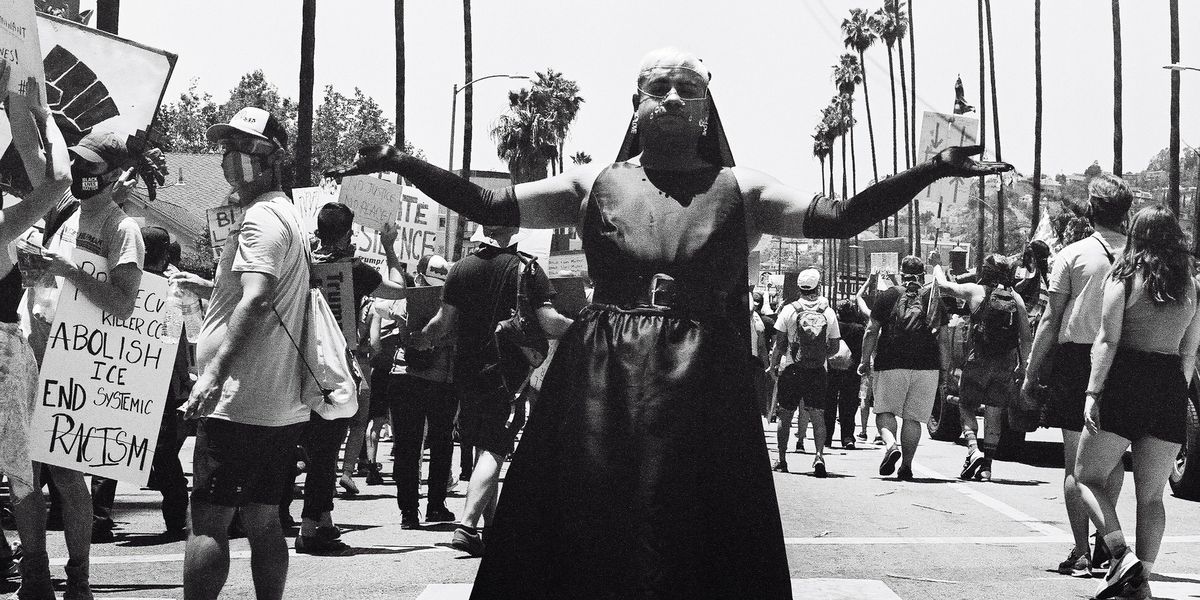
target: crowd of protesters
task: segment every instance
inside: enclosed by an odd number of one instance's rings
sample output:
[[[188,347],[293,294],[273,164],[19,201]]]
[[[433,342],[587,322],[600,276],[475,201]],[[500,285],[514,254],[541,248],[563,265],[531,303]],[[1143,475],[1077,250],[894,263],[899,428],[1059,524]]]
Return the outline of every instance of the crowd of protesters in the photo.
[[[151,486],[162,492],[165,539],[185,540],[184,597],[217,598],[230,572],[229,537],[247,536],[257,596],[280,599],[287,579],[289,507],[299,469],[306,471],[296,553],[340,556],[350,552],[333,517],[335,496],[359,494],[357,474],[370,486],[384,483],[379,441],[390,431],[393,481],[402,530],[421,528],[420,492],[423,449],[430,450],[424,522],[458,522],[449,545],[483,560],[475,589],[478,596],[649,596],[665,587],[699,596],[791,597],[771,468],[750,398],[777,424],[777,472],[785,472],[793,418],[800,415],[797,451],[813,426],[813,475],[828,476],[825,448],[866,443],[868,413],[874,412],[881,476],[914,482],[914,456],[937,399],[957,404],[967,448],[961,479],[990,481],[1004,420],[1016,410],[1045,405],[1047,425],[1063,429],[1064,492],[1075,545],[1058,571],[1081,577],[1108,563],[1097,597],[1145,598],[1165,526],[1161,492],[1184,436],[1184,409],[1200,339],[1196,276],[1178,223],[1166,209],[1150,207],[1127,219],[1133,197],[1121,179],[1105,173],[1091,180],[1087,210],[1060,224],[1057,243],[1031,242],[1017,262],[989,255],[970,278],[947,276],[937,258],[903,257],[896,273],[874,273],[855,298],[831,303],[817,268],[799,272],[795,299],[746,292],[746,257],[723,249],[752,247],[760,235],[848,237],[897,209],[940,177],[988,175],[1011,167],[971,160],[977,149],[955,147],[844,202],[806,197],[761,173],[734,167],[701,60],[685,52],[668,48],[647,55],[638,73],[634,110],[618,161],[500,190],[487,190],[388,146],[362,148],[355,162],[329,176],[395,171],[437,201],[479,223],[476,250],[451,266],[440,255],[421,258],[413,278],[392,251],[396,230],[380,231],[387,263],[383,274],[355,257],[352,210],[340,203],[322,206],[311,232],[285,192],[289,139],[277,116],[251,106],[208,130],[231,188],[227,201],[246,209],[210,280],[171,266],[172,242],[165,229],[140,226],[121,209],[141,170],[163,167],[112,133],[93,132],[68,149],[39,92],[8,97],[8,119],[30,183],[23,202],[2,212],[0,236],[0,341],[8,358],[0,375],[0,460],[22,544],[18,599],[55,598],[45,541],[47,517],[41,484],[50,484],[68,550],[65,600],[89,600],[89,545],[113,540],[115,481],[94,477],[90,493],[81,472],[30,463],[28,418],[58,290],[45,279],[23,286],[14,243],[42,218],[45,270],[73,282],[86,300],[117,316],[130,314],[143,273],[168,277],[172,289],[204,299],[193,374],[181,341],[158,437]],[[304,359],[293,340],[305,327],[311,264],[349,264],[359,345],[351,361],[359,402],[354,416],[330,418],[302,402]],[[557,291],[535,259],[519,251],[521,228],[574,226],[582,213],[593,291],[583,312],[563,316],[552,305]],[[1133,446],[1138,547],[1128,547],[1114,508],[1124,477],[1121,454]],[[532,381],[538,350],[496,331],[533,327],[558,344],[543,380]],[[409,296],[430,285],[442,287],[434,316],[421,323],[408,309]],[[111,268],[103,281],[79,270],[68,257],[74,246],[104,256]],[[196,423],[191,494],[178,456],[188,420]],[[968,330],[962,369],[950,368],[949,329]],[[468,482],[463,514],[455,515],[446,502],[460,480]],[[21,303],[29,305],[28,336],[18,326]],[[461,446],[459,478],[452,473],[455,436]],[[513,459],[501,502],[499,474]],[[741,348],[752,361],[725,360]],[[674,228],[653,226],[670,215]]]

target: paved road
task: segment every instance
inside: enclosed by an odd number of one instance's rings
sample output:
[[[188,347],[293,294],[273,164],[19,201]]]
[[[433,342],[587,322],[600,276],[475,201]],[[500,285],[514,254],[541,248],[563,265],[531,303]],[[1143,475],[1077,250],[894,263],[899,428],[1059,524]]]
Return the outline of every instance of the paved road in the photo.
[[[996,462],[993,483],[962,483],[954,479],[965,451],[962,446],[925,439],[917,458],[917,481],[903,484],[876,475],[881,452],[877,446],[850,451],[835,449],[827,457],[831,477],[823,480],[810,476],[811,455],[791,454],[788,462],[795,473],[775,475],[796,599],[889,599],[1088,598],[1096,582],[1060,576],[1051,571],[1072,546],[1061,500],[1061,446],[1047,430],[1033,434],[1023,462]],[[401,530],[392,487],[374,485],[355,498],[339,500],[334,516],[345,530],[344,539],[357,549],[354,556],[335,558],[292,556],[288,588],[292,598],[371,598],[445,600],[465,598],[479,562],[447,548],[453,525],[444,524],[417,531]],[[154,536],[162,529],[157,493],[122,485],[117,494],[119,528],[116,543],[93,546],[93,585],[99,599],[181,599],[182,542],[163,543]],[[1153,582],[1156,598],[1200,598],[1200,568],[1193,557],[1200,548],[1200,504],[1167,496],[1168,537],[1155,568],[1160,573]],[[233,541],[234,560],[224,598],[253,598],[246,540]],[[1133,524],[1132,493],[1126,493],[1118,509],[1124,522]],[[52,533],[52,556],[65,557],[60,534]],[[0,583],[0,595],[13,591],[14,582]],[[764,430],[764,438],[774,450],[774,430]],[[451,498],[450,509],[461,513],[462,500]],[[1132,490],[1132,474],[1126,474],[1126,489]],[[190,442],[182,456],[191,458]]]

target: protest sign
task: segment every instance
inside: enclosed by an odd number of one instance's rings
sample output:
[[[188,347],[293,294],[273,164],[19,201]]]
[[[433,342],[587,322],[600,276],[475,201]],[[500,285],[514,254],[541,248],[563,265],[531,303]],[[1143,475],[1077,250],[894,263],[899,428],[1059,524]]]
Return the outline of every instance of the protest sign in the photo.
[[[444,254],[444,249],[440,241],[441,233],[438,226],[438,219],[436,207],[429,199],[412,188],[405,188],[395,222],[397,229],[397,238],[393,248],[398,260],[407,265],[410,271],[423,256],[429,254]],[[371,228],[360,221],[356,211],[354,242],[358,250],[357,256],[378,270],[387,278],[388,274],[384,249],[378,230]]]
[[[927,111],[923,113],[922,128],[919,139],[920,162],[928,161],[936,154],[951,146],[969,146],[977,143],[980,120],[962,115],[938,113]],[[960,178],[944,178],[930,185],[919,196],[919,200],[935,202],[939,204],[954,203],[965,201],[970,183]]]
[[[347,261],[328,263],[315,263],[310,265],[310,286],[320,290],[328,303],[345,337],[348,349],[355,350],[358,343],[356,309],[353,290],[352,263]]]
[[[32,460],[140,485],[147,483],[179,340],[168,336],[165,313],[169,288],[165,277],[144,273],[132,316],[121,320],[89,302],[70,281],[64,279],[39,376],[35,406],[31,421],[31,456]],[[73,258],[80,269],[102,281],[107,279],[106,259],[76,248]]]
[[[27,95],[26,85],[28,77],[33,77],[40,84],[45,82],[35,8],[33,0],[0,0],[0,59],[7,63],[11,69],[8,84],[8,92]]]
[[[573,275],[581,275],[587,272],[588,269],[586,257],[583,251],[568,251],[566,252],[555,252],[550,254],[547,269],[548,273],[552,275],[557,275],[564,271],[568,271]]]
[[[441,306],[442,286],[425,286],[423,287],[410,287],[407,292],[406,297],[408,320],[408,326],[411,332],[422,328],[434,317]]]
[[[301,214],[303,227],[306,233],[310,233],[316,230],[316,217],[321,207],[330,202],[337,202],[338,190],[337,186],[318,186],[305,188],[293,188],[292,193],[293,202]]]
[[[343,178],[338,201],[348,206],[355,212],[355,222],[377,231],[382,229],[383,224],[395,221],[402,205],[405,188],[402,184],[391,183],[373,176],[365,175]]]
[[[245,213],[245,207],[227,205],[209,209],[206,211],[209,239],[215,261],[219,262],[225,242],[229,235],[239,229]]]
[[[171,76],[177,57],[170,53],[142,45],[80,24],[38,13],[36,29],[44,73],[46,100],[68,145],[73,145],[94,129],[113,132],[122,137],[144,138],[151,127]],[[10,189],[27,189],[29,184],[17,152],[6,140],[1,140],[7,149],[0,160],[0,184]]]

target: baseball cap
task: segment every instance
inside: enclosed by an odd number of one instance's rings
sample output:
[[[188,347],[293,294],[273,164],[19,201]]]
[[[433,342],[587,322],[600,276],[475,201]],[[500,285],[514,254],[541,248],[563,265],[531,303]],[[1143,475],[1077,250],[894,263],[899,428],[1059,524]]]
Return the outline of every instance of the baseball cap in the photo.
[[[417,273],[423,275],[427,279],[435,279],[444,282],[448,274],[449,266],[445,258],[439,255],[424,255],[419,261],[417,265]]]
[[[69,151],[87,162],[106,165],[110,170],[123,167],[130,163],[132,158],[126,144],[125,140],[111,131],[93,131],[80,140],[75,146],[70,147]]]
[[[813,268],[809,268],[800,272],[797,277],[797,285],[801,290],[810,291],[817,289],[820,285],[821,275],[817,269]]]
[[[244,107],[233,116],[228,124],[219,124],[211,126],[207,131],[207,140],[214,143],[223,139],[227,139],[239,133],[274,142],[280,149],[287,149],[287,132],[276,118],[264,109],[255,107]]]

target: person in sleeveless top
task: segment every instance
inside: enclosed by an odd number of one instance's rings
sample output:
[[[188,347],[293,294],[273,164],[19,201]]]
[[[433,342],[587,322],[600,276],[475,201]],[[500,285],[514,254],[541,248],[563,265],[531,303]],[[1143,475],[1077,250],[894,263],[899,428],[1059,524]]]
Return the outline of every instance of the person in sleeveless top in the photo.
[[[667,47],[644,57],[632,96],[633,115],[617,161],[499,190],[487,190],[388,146],[363,147],[354,165],[328,173],[335,177],[389,170],[398,172],[436,201],[476,222],[532,228],[579,227],[594,288],[593,300],[562,338],[508,475],[493,523],[486,524],[485,551],[471,598],[791,598],[791,586],[778,507],[750,373],[748,253],[762,235],[827,238],[850,237],[905,205],[914,194],[942,176],[995,174],[1012,167],[971,160],[978,148],[950,148],[927,163],[880,182],[847,201],[813,198],[758,171],[736,167],[709,89],[710,72],[693,54]]]
[[[1166,525],[1162,494],[1186,435],[1188,389],[1195,374],[1197,348],[1200,343],[1200,315],[1194,269],[1175,213],[1162,206],[1151,206],[1138,211],[1131,224],[1125,249],[1104,284],[1102,322],[1093,347],[1084,413],[1085,430],[1081,435],[1075,469],[1086,510],[1113,557],[1096,597],[1151,598],[1147,577],[1151,574]],[[1127,547],[1113,501],[1104,493],[1106,482],[1127,448],[1131,448],[1136,501],[1137,551]]]
[[[0,471],[8,477],[11,487],[13,511],[23,549],[23,557],[20,564],[21,584],[16,596],[22,600],[53,598],[54,594],[46,548],[45,502],[34,473],[29,451],[30,421],[35,401],[38,370],[36,359],[20,327],[18,309],[24,292],[22,274],[16,261],[44,262],[30,255],[18,256],[17,240],[63,197],[72,183],[67,145],[53,118],[41,86],[31,77],[23,84],[30,92],[26,95],[4,92],[7,99],[7,114],[15,145],[29,181],[29,189],[19,190],[5,189],[23,198],[21,202],[0,212]],[[8,90],[10,67],[7,61],[0,61],[0,90]],[[69,593],[81,594],[87,590],[86,580],[72,579]]]

